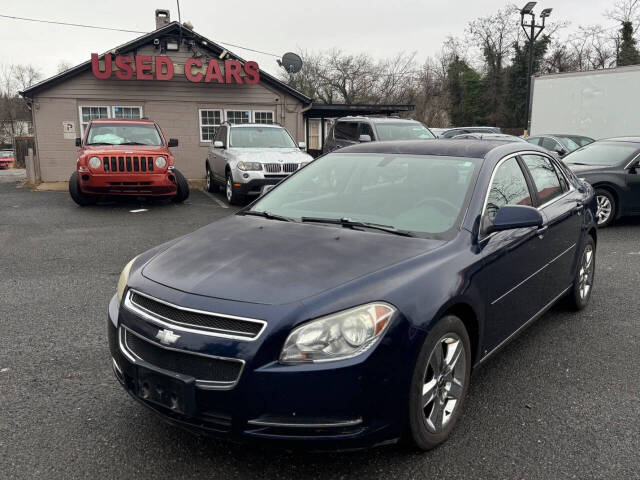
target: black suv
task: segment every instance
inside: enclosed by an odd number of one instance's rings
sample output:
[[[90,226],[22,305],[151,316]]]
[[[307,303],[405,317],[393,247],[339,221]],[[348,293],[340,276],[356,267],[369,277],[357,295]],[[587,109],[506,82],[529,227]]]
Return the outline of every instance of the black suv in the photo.
[[[414,120],[389,117],[380,117],[350,116],[337,119],[328,134],[323,147],[323,153],[327,153],[336,149],[362,142],[379,141],[432,139],[436,136],[423,124]]]

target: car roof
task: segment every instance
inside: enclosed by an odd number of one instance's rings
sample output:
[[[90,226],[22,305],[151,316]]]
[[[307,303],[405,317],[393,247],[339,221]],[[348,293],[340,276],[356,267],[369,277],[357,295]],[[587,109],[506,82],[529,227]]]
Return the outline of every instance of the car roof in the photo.
[[[93,119],[90,123],[99,124],[101,123],[112,124],[116,123],[123,124],[137,123],[142,124],[155,124],[154,120],[144,119]]]
[[[508,142],[496,140],[479,141],[472,139],[431,139],[425,140],[368,142],[358,144],[340,149],[337,153],[370,153],[424,155],[447,156],[475,158],[486,158],[490,152],[494,151],[501,156],[525,150],[530,151],[538,151],[548,156],[548,151],[540,147],[524,142]]]
[[[403,118],[383,116],[347,116],[343,117],[339,117],[336,121],[370,121],[373,123],[378,123],[382,122],[387,123],[392,122],[405,123],[409,122],[414,123],[420,123],[416,120]]]
[[[272,128],[285,128],[278,124],[273,124],[253,123],[249,123],[237,124],[224,122],[223,125],[226,125],[232,128],[257,127]]]

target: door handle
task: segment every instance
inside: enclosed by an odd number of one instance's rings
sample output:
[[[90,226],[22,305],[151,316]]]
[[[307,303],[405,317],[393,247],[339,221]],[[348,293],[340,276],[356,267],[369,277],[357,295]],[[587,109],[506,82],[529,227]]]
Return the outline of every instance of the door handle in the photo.
[[[546,225],[539,228],[538,229],[536,233],[540,239],[544,238],[544,236],[548,229],[548,226]]]
[[[579,215],[581,215],[584,209],[584,204],[580,203],[572,210]]]

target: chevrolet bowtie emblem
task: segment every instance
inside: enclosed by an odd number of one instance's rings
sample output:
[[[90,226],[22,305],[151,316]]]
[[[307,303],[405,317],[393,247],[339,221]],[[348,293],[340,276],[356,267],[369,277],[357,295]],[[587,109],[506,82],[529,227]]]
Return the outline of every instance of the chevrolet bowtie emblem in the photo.
[[[175,343],[181,336],[175,334],[169,330],[163,329],[158,331],[156,338],[162,343],[166,345],[171,345]]]

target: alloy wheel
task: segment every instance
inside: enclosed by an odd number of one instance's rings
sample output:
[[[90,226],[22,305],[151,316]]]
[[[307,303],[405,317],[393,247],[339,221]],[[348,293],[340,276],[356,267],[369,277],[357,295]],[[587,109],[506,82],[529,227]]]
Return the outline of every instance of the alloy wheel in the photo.
[[[226,198],[230,204],[233,196],[232,184],[232,181],[230,176],[227,177],[226,186]]]
[[[596,199],[597,205],[596,216],[598,225],[606,223],[611,215],[613,210],[611,202],[609,198],[603,195],[598,195]]]
[[[578,288],[580,297],[583,301],[587,298],[590,292],[593,280],[593,276],[594,264],[593,259],[594,253],[592,245],[588,244],[585,248],[582,256],[579,273],[578,274]]]
[[[445,428],[451,419],[456,408],[461,402],[467,373],[466,368],[465,348],[460,337],[454,333],[449,333],[439,340],[430,354],[423,380],[422,399],[423,419],[428,430],[434,433],[439,433]]]

